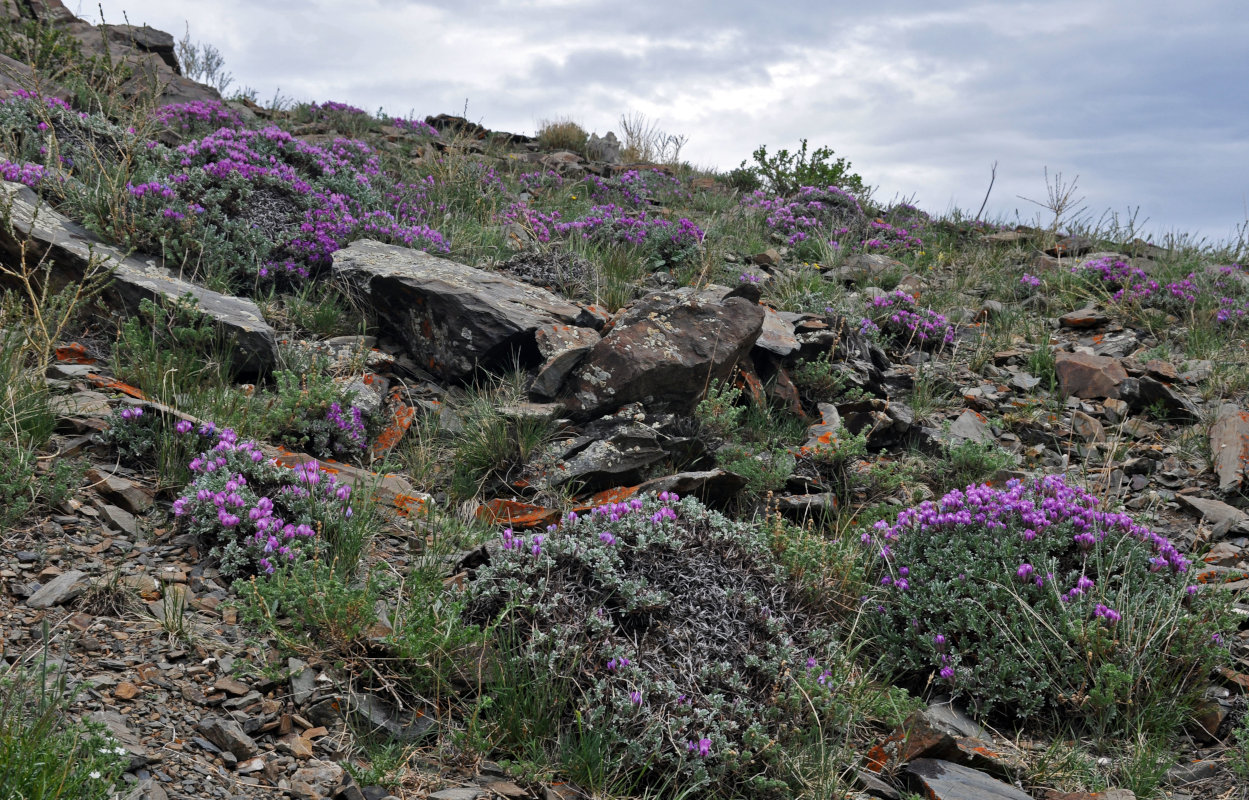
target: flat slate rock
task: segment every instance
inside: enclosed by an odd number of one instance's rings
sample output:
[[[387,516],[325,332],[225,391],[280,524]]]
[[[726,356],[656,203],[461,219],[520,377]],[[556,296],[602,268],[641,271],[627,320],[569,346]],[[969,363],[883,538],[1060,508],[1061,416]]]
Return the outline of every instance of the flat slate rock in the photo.
[[[252,301],[215,292],[175,277],[156,263],[125,255],[115,248],[100,241],[89,231],[53,210],[25,185],[4,181],[0,202],[11,205],[12,228],[0,225],[0,250],[13,258],[20,258],[21,245],[26,244],[28,264],[46,254],[53,264],[53,279],[61,283],[81,280],[93,260],[113,269],[113,280],[104,293],[106,302],[131,314],[136,314],[142,299],[175,300],[189,294],[198,300],[197,306],[233,343],[236,353],[235,363],[244,369],[264,371],[276,363],[277,346],[274,333]]]
[[[905,772],[919,780],[927,791],[927,796],[940,800],[1032,800],[1031,796],[1016,787],[997,780],[977,770],[939,759],[920,758],[906,764]]]
[[[594,327],[601,322],[591,311],[547,291],[499,273],[478,269],[413,249],[366,239],[358,240],[333,254],[333,271],[336,277],[376,310],[383,325],[402,342],[418,365],[441,377],[464,381],[481,369],[509,369],[517,359],[526,367],[543,363],[536,339],[538,329],[550,326]]]

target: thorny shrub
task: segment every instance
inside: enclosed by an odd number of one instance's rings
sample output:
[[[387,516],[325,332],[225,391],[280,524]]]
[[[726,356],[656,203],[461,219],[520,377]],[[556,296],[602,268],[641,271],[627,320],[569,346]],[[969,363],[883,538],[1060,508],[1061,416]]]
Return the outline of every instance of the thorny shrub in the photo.
[[[1099,510],[1097,498],[1054,475],[1030,482],[1010,481],[1004,489],[973,485],[900,512],[894,525],[881,520],[861,539],[878,553],[878,590],[868,602],[882,646],[898,669],[917,677],[933,676],[944,688],[973,700],[983,712],[1012,712],[1022,718],[1050,710],[1102,726],[1125,722],[1130,709],[1147,709],[1152,702],[1192,703],[1211,667],[1221,658],[1228,620],[1217,597],[1189,584],[1189,562],[1168,539],[1135,522],[1129,515]]]
[[[565,730],[596,737],[607,759],[636,775],[678,776],[687,786],[711,782],[728,793],[736,789],[758,796],[774,791],[789,796],[777,777],[789,743],[817,716],[825,731],[845,726],[851,712],[842,692],[852,680],[830,635],[801,612],[763,531],[706,509],[698,501],[665,492],[599,507],[583,516],[570,512],[560,525],[527,536],[507,528],[502,533],[502,548],[469,584],[466,621],[495,626],[501,641],[516,641],[516,656],[538,673],[564,675],[573,685],[562,706],[548,710]]]

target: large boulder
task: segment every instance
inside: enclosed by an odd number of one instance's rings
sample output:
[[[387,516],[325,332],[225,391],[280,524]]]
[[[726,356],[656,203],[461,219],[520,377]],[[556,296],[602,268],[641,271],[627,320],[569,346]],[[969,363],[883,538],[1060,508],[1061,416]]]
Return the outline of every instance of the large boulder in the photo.
[[[224,295],[172,276],[169,271],[153,262],[129,256],[99,240],[86,229],[53,210],[25,185],[5,181],[0,196],[0,211],[10,224],[0,224],[0,255],[10,269],[21,270],[23,258],[26,268],[34,268],[45,257],[51,265],[51,278],[56,286],[80,280],[97,264],[112,270],[113,278],[103,297],[114,308],[130,314],[136,313],[142,299],[176,300],[188,294],[197,299],[199,310],[210,318],[235,348],[234,364],[247,371],[265,371],[276,362],[276,343],[273,331],[265,321],[258,307],[250,300]]]
[[[558,325],[594,328],[598,320],[588,310],[544,290],[498,273],[477,269],[406,247],[359,239],[333,255],[333,272],[352,294],[375,308],[383,325],[408,348],[415,361],[441,377],[458,381],[469,379],[478,370],[505,370],[515,365],[530,367],[544,363],[534,335],[540,328]]]
[[[689,413],[710,386],[728,377],[736,363],[747,354],[760,335],[764,322],[763,308],[741,297],[716,298],[711,294],[684,289],[671,292],[658,292],[644,297],[620,315],[609,333],[591,349],[567,384],[566,401],[571,411],[584,416],[596,416],[628,403],[643,402],[647,408]]]

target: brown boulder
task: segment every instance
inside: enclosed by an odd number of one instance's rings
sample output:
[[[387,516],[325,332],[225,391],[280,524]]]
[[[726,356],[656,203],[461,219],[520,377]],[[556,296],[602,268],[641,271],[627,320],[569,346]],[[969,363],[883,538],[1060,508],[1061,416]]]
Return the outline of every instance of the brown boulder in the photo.
[[[568,383],[568,404],[572,412],[593,417],[632,402],[645,402],[648,408],[690,412],[708,388],[728,377],[735,365],[752,347],[762,331],[764,315],[761,307],[737,296],[718,301],[683,290],[648,295],[622,314],[611,331],[592,348]]]
[[[1127,372],[1116,358],[1079,353],[1060,352],[1055,354],[1055,366],[1062,393],[1086,399],[1097,398],[1119,398],[1119,387],[1128,377]]]

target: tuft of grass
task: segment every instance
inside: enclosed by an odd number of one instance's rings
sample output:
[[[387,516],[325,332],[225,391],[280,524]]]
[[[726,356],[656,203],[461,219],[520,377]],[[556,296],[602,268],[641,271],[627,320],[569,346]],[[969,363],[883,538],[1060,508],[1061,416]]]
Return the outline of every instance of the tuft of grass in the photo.
[[[589,135],[583,127],[567,116],[550,120],[542,120],[538,125],[537,137],[539,145],[545,149],[570,151],[584,156],[586,143]]]
[[[102,726],[77,723],[69,716],[68,709],[75,696],[65,671],[50,666],[46,644],[41,659],[36,663],[20,660],[10,665],[0,659],[0,798],[39,798],[43,800],[103,800],[114,796],[113,791],[129,764],[128,752],[117,742],[103,733]],[[43,641],[49,640],[45,621]]]

